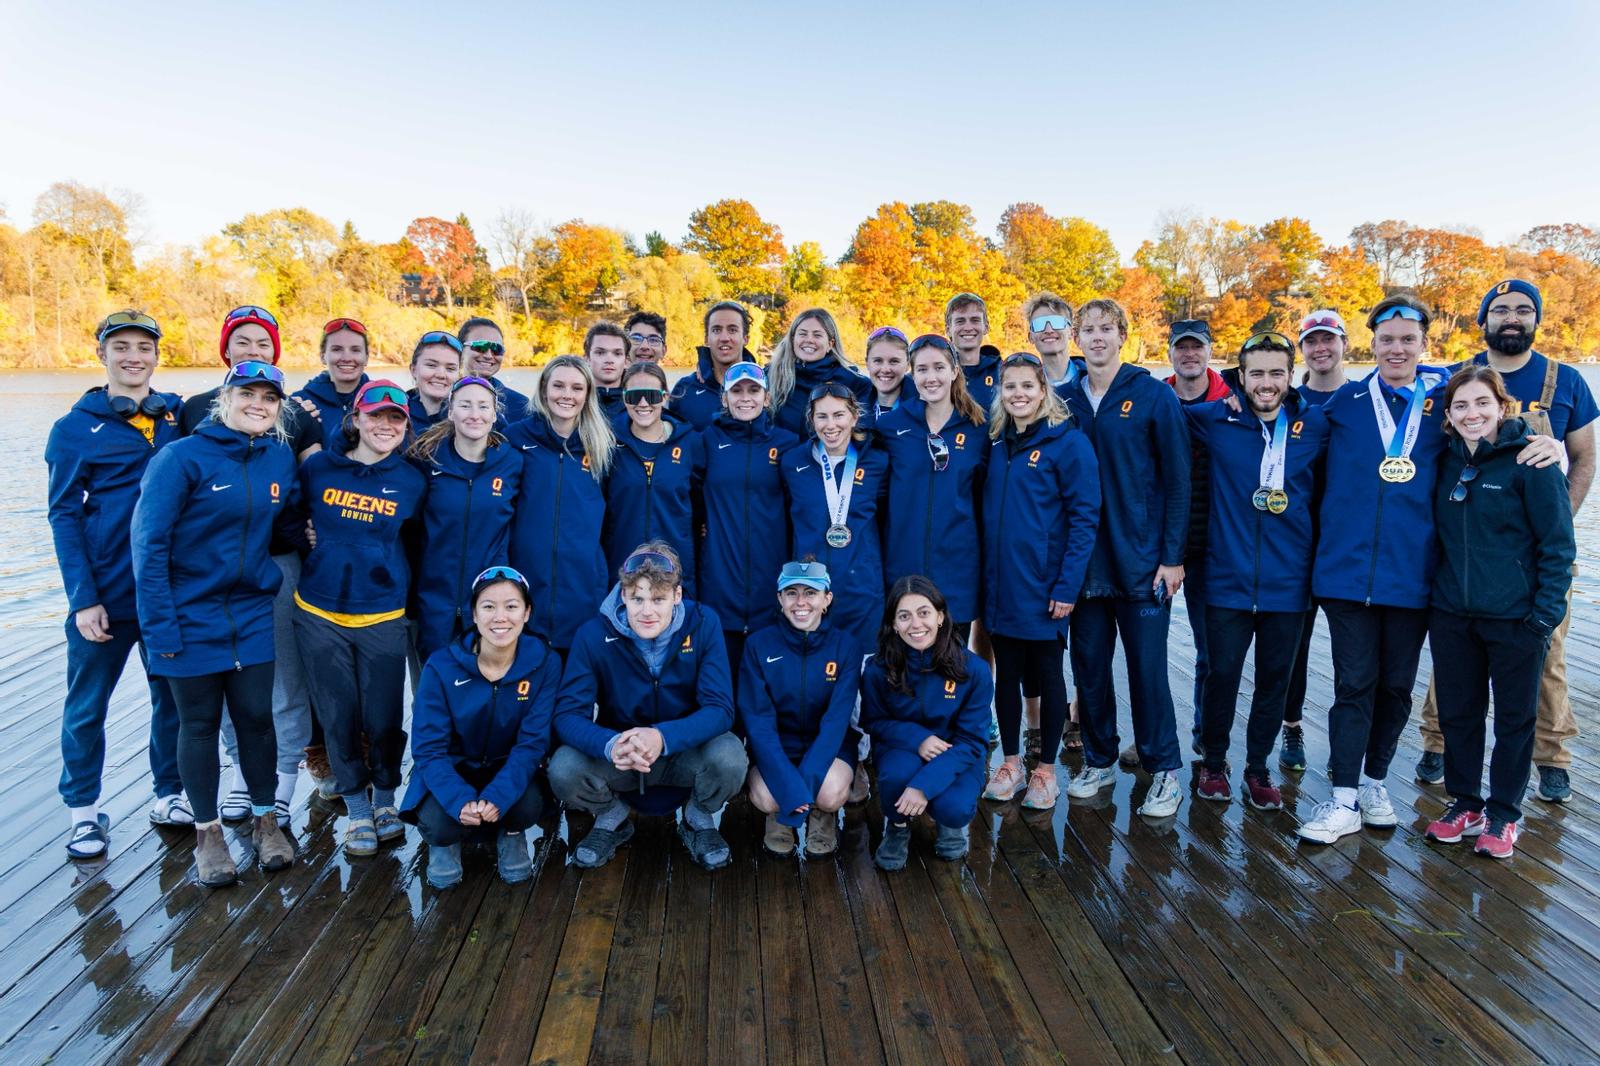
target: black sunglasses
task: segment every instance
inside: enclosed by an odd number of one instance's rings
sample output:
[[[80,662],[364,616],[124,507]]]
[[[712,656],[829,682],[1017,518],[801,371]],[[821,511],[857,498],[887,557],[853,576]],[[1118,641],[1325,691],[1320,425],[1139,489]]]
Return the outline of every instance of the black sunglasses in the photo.
[[[666,396],[665,390],[658,388],[630,388],[623,391],[622,397],[624,406],[632,406],[643,403],[652,406],[661,404]]]
[[[945,352],[952,352],[951,346],[945,338],[936,334],[925,334],[917,337],[909,345],[908,354],[913,355],[924,348],[932,347]]]
[[[1450,494],[1449,498],[1451,502],[1461,503],[1467,499],[1470,483],[1476,479],[1479,471],[1475,466],[1466,465],[1461,472],[1458,482]]]

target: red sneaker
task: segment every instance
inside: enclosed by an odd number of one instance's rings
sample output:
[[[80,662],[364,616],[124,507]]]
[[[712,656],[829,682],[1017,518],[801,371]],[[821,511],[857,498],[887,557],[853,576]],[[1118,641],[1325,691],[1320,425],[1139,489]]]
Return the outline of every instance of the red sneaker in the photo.
[[[1224,772],[1209,770],[1202,767],[1197,770],[1197,790],[1199,798],[1217,802],[1231,802],[1232,796],[1231,787]]]
[[[1269,773],[1264,769],[1246,771],[1244,778],[1245,799],[1249,806],[1259,810],[1282,810],[1283,802],[1280,790],[1272,783]]]
[[[1451,803],[1441,818],[1430,823],[1425,830],[1425,835],[1430,839],[1440,843],[1457,843],[1465,837],[1478,837],[1484,830],[1488,821],[1481,811],[1471,811],[1458,801]]]
[[[1518,822],[1494,819],[1482,830],[1475,847],[1476,853],[1499,859],[1511,858],[1515,843],[1520,833]]]

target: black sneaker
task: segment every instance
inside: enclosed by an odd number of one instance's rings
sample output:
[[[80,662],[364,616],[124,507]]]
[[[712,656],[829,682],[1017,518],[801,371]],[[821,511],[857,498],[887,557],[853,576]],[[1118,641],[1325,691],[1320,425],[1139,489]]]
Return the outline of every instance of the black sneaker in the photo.
[[[1567,802],[1571,795],[1570,781],[1568,772],[1562,768],[1538,766],[1539,784],[1537,794],[1539,799],[1546,802],[1563,804]]]
[[[879,868],[888,871],[896,871],[904,868],[908,859],[910,840],[910,824],[897,826],[890,824],[886,824],[883,837],[874,855],[874,861]]]
[[[1428,784],[1438,784],[1443,780],[1444,772],[1442,753],[1425,751],[1415,767],[1415,778],[1419,783]]]
[[[1279,761],[1283,770],[1299,772],[1306,770],[1306,761],[1303,728],[1299,726],[1285,726],[1283,730]]]

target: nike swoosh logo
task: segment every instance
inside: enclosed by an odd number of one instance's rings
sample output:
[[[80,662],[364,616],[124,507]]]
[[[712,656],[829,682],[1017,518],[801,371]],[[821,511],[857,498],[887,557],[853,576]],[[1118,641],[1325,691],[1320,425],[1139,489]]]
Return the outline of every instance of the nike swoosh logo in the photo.
[[[214,484],[210,487],[213,492],[222,491],[231,487],[231,483],[223,485],[218,485]]]
[[[91,429],[91,433],[98,433],[105,427],[106,423],[103,422],[98,424]]]
[[[806,471],[807,467],[805,466],[795,467],[795,472],[799,472],[802,473]]]
[[[718,445],[718,449],[721,450],[731,446],[731,443],[721,443]]]
[[[765,661],[769,664],[781,660],[785,656],[778,656],[776,657],[766,657]]]
[[[382,494],[387,495],[395,493],[397,490],[385,487],[380,490]]]
[[[431,476],[436,477],[440,475],[441,471],[437,469],[431,470]]]
[[[897,436],[902,436],[907,433],[912,431],[909,429],[901,429],[897,431]]]
[[[617,641],[620,637],[605,637],[604,639],[605,643],[611,643]]]
[[[454,685],[457,687],[468,683],[471,679],[459,679],[454,681]]]

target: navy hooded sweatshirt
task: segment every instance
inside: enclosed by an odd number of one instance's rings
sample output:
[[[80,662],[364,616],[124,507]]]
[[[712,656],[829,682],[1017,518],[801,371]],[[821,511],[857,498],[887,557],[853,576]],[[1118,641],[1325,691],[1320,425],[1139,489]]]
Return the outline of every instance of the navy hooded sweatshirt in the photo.
[[[181,402],[175,394],[161,393],[169,413],[154,423],[153,441],[111,409],[104,386],[88,390],[53,426],[44,452],[48,471],[48,516],[69,614],[100,604],[112,622],[137,619],[132,548],[128,534],[144,471],[156,452],[178,439]]]
[[[1089,375],[1080,375],[1068,389],[1067,402],[1073,416],[1094,447],[1100,475],[1102,505],[1099,531],[1082,593],[1084,598],[1112,596],[1139,600],[1151,598],[1157,566],[1181,566],[1184,562],[1190,506],[1190,440],[1176,393],[1142,367],[1123,364],[1099,403],[1098,415],[1085,394]]]
[[[578,627],[596,611],[611,584],[601,537],[606,508],[603,485],[592,474],[578,432],[562,440],[542,416],[535,414],[507,429],[508,440],[521,449],[523,458],[522,484],[512,525],[510,552],[511,564],[528,578],[533,606],[532,629],[560,650],[570,647]]]
[[[854,639],[836,629],[825,615],[817,631],[801,632],[784,619],[751,635],[745,645],[738,692],[739,713],[753,758],[772,796],[778,801],[778,822],[798,827],[807,817],[794,809],[813,802],[834,760],[843,753],[852,764],[860,735],[851,728],[851,718],[858,695],[863,650]]]
[[[1330,428],[1319,407],[1301,400],[1291,389],[1277,417],[1288,419],[1283,488],[1288,496],[1288,507],[1281,515],[1257,510],[1251,500],[1260,485],[1261,463],[1266,446],[1261,419],[1248,410],[1235,412],[1222,400],[1183,408],[1194,439],[1206,449],[1210,461],[1205,601],[1208,605],[1239,610],[1300,613],[1310,608],[1311,564],[1315,551],[1315,508]]]
[[[969,394],[987,414],[990,409],[993,399],[999,387],[1001,375],[1001,352],[996,346],[984,344],[980,348],[979,361],[973,365],[960,364]]]
[[[1035,421],[1023,435],[1009,431],[992,443],[983,506],[984,623],[990,632],[1015,639],[1044,640],[1068,637],[1069,618],[1051,619],[1048,602],[1078,603],[1101,515],[1100,477],[1094,452],[1085,436],[1068,419],[1052,426]]]
[[[431,415],[426,411],[417,389],[413,388],[407,391],[408,403],[408,410],[413,436],[419,436],[432,426],[447,419],[449,405],[448,399],[442,403],[438,411]]]
[[[336,446],[345,418],[353,408],[356,395],[371,380],[364,372],[357,384],[349,393],[339,393],[335,388],[328,373],[324,371],[311,379],[303,388],[293,394],[294,398],[315,409],[319,414],[323,448],[330,451]]]
[[[1416,465],[1416,475],[1406,483],[1382,481],[1378,470],[1387,453],[1381,439],[1366,380],[1348,383],[1321,407],[1330,425],[1325,484],[1321,502],[1318,546],[1313,573],[1313,594],[1319,599],[1337,599],[1373,605],[1418,609],[1428,607],[1437,553],[1433,507],[1433,489],[1446,444],[1442,396],[1445,382],[1430,375],[1419,435],[1410,457]],[[1399,431],[1403,433],[1407,398],[1380,383],[1381,392]]]
[[[621,732],[638,727],[658,728],[665,741],[663,755],[697,748],[732,728],[734,715],[725,643],[716,613],[692,601],[683,600],[683,621],[657,675],[650,669],[631,632],[614,617],[592,615],[578,628],[567,662],[555,708],[555,727],[561,741],[596,759],[606,759],[606,745]]]
[[[863,414],[871,408],[876,393],[870,379],[842,360],[837,353],[830,350],[825,356],[812,362],[805,362],[796,358],[794,387],[776,414],[777,425],[801,438],[810,436],[810,428],[805,421],[811,391],[823,384],[838,383],[850,390],[860,404]]]
[[[698,546],[699,601],[715,610],[727,630],[748,633],[778,621],[774,583],[783,564],[792,559],[788,510],[782,475],[783,456],[799,443],[795,435],[775,426],[765,411],[754,420],[744,423],[723,412],[700,436],[706,464],[702,487],[703,515]]]
[[[981,774],[987,757],[987,740],[994,690],[990,667],[969,650],[961,649],[967,677],[961,681],[948,680],[931,669],[931,652],[907,650],[907,677],[910,693],[891,687],[877,655],[867,661],[862,672],[861,723],[875,746],[914,752],[928,736],[935,735],[952,744],[948,750],[924,763],[907,784],[932,798],[943,793],[963,775]]]
[[[316,544],[305,560],[295,598],[304,605],[324,614],[373,615],[403,612],[409,600],[410,571],[401,537],[402,527],[422,511],[429,480],[397,450],[374,464],[364,464],[339,451],[324,450],[309,457],[300,467],[301,496],[316,533]]]
[[[427,478],[427,494],[414,544],[410,613],[418,622],[417,647],[423,661],[447,645],[466,628],[462,620],[474,577],[486,568],[509,560],[510,533],[523,471],[522,452],[507,441],[488,448],[481,463],[468,462],[457,453],[452,438],[440,442],[431,461],[410,460]]]
[[[939,432],[949,455],[945,470],[936,471],[929,448],[926,407],[922,400],[911,397],[877,421],[877,433],[890,458],[885,528],[885,581],[888,586],[905,575],[929,576],[944,595],[954,621],[965,623],[978,617],[981,607],[980,575],[982,563],[979,512],[990,451],[985,429],[955,411]]]
[[[504,383],[499,377],[495,376],[487,379],[498,396],[501,410],[498,428],[520,421],[532,413],[531,401],[528,396]]]
[[[511,669],[497,681],[488,681],[479,670],[476,652],[480,636],[472,631],[427,658],[412,704],[411,743],[413,764],[402,808],[403,814],[415,812],[429,794],[453,817],[468,803],[485,799],[504,813],[526,793],[550,746],[552,711],[562,672],[559,657],[540,639],[527,633],[519,638]]]
[[[714,378],[710,348],[701,345],[697,348],[698,358],[696,371],[680,378],[672,388],[668,407],[672,414],[691,425],[697,430],[702,430],[711,424],[722,409],[720,384]],[[749,362],[757,361],[747,349],[743,349],[740,361]]]
[[[789,500],[794,556],[801,559],[810,554],[826,566],[832,578],[834,601],[830,611],[834,624],[854,636],[863,648],[874,647],[884,605],[883,561],[879,527],[888,490],[888,456],[875,434],[869,431],[863,440],[855,443],[858,460],[846,524],[853,535],[844,548],[831,548],[824,537],[831,523],[822,470],[813,451],[818,442],[809,440],[784,455],[782,472]],[[842,476],[843,460],[834,460],[837,476]]]
[[[697,495],[705,464],[700,437],[685,423],[664,412],[663,420],[672,430],[666,440],[657,444],[641,440],[633,434],[626,416],[614,423],[618,444],[606,485],[606,512],[602,537],[606,552],[608,572],[615,574],[635,548],[648,541],[662,539],[676,550],[683,564],[685,595],[693,599],[697,588],[695,581],[694,533]]]
[[[273,600],[283,578],[269,551],[274,524],[292,514],[296,462],[289,446],[271,437],[251,437],[210,420],[189,436],[160,450],[145,471],[140,495],[131,520],[138,614],[151,674],[191,678],[274,661]]]

